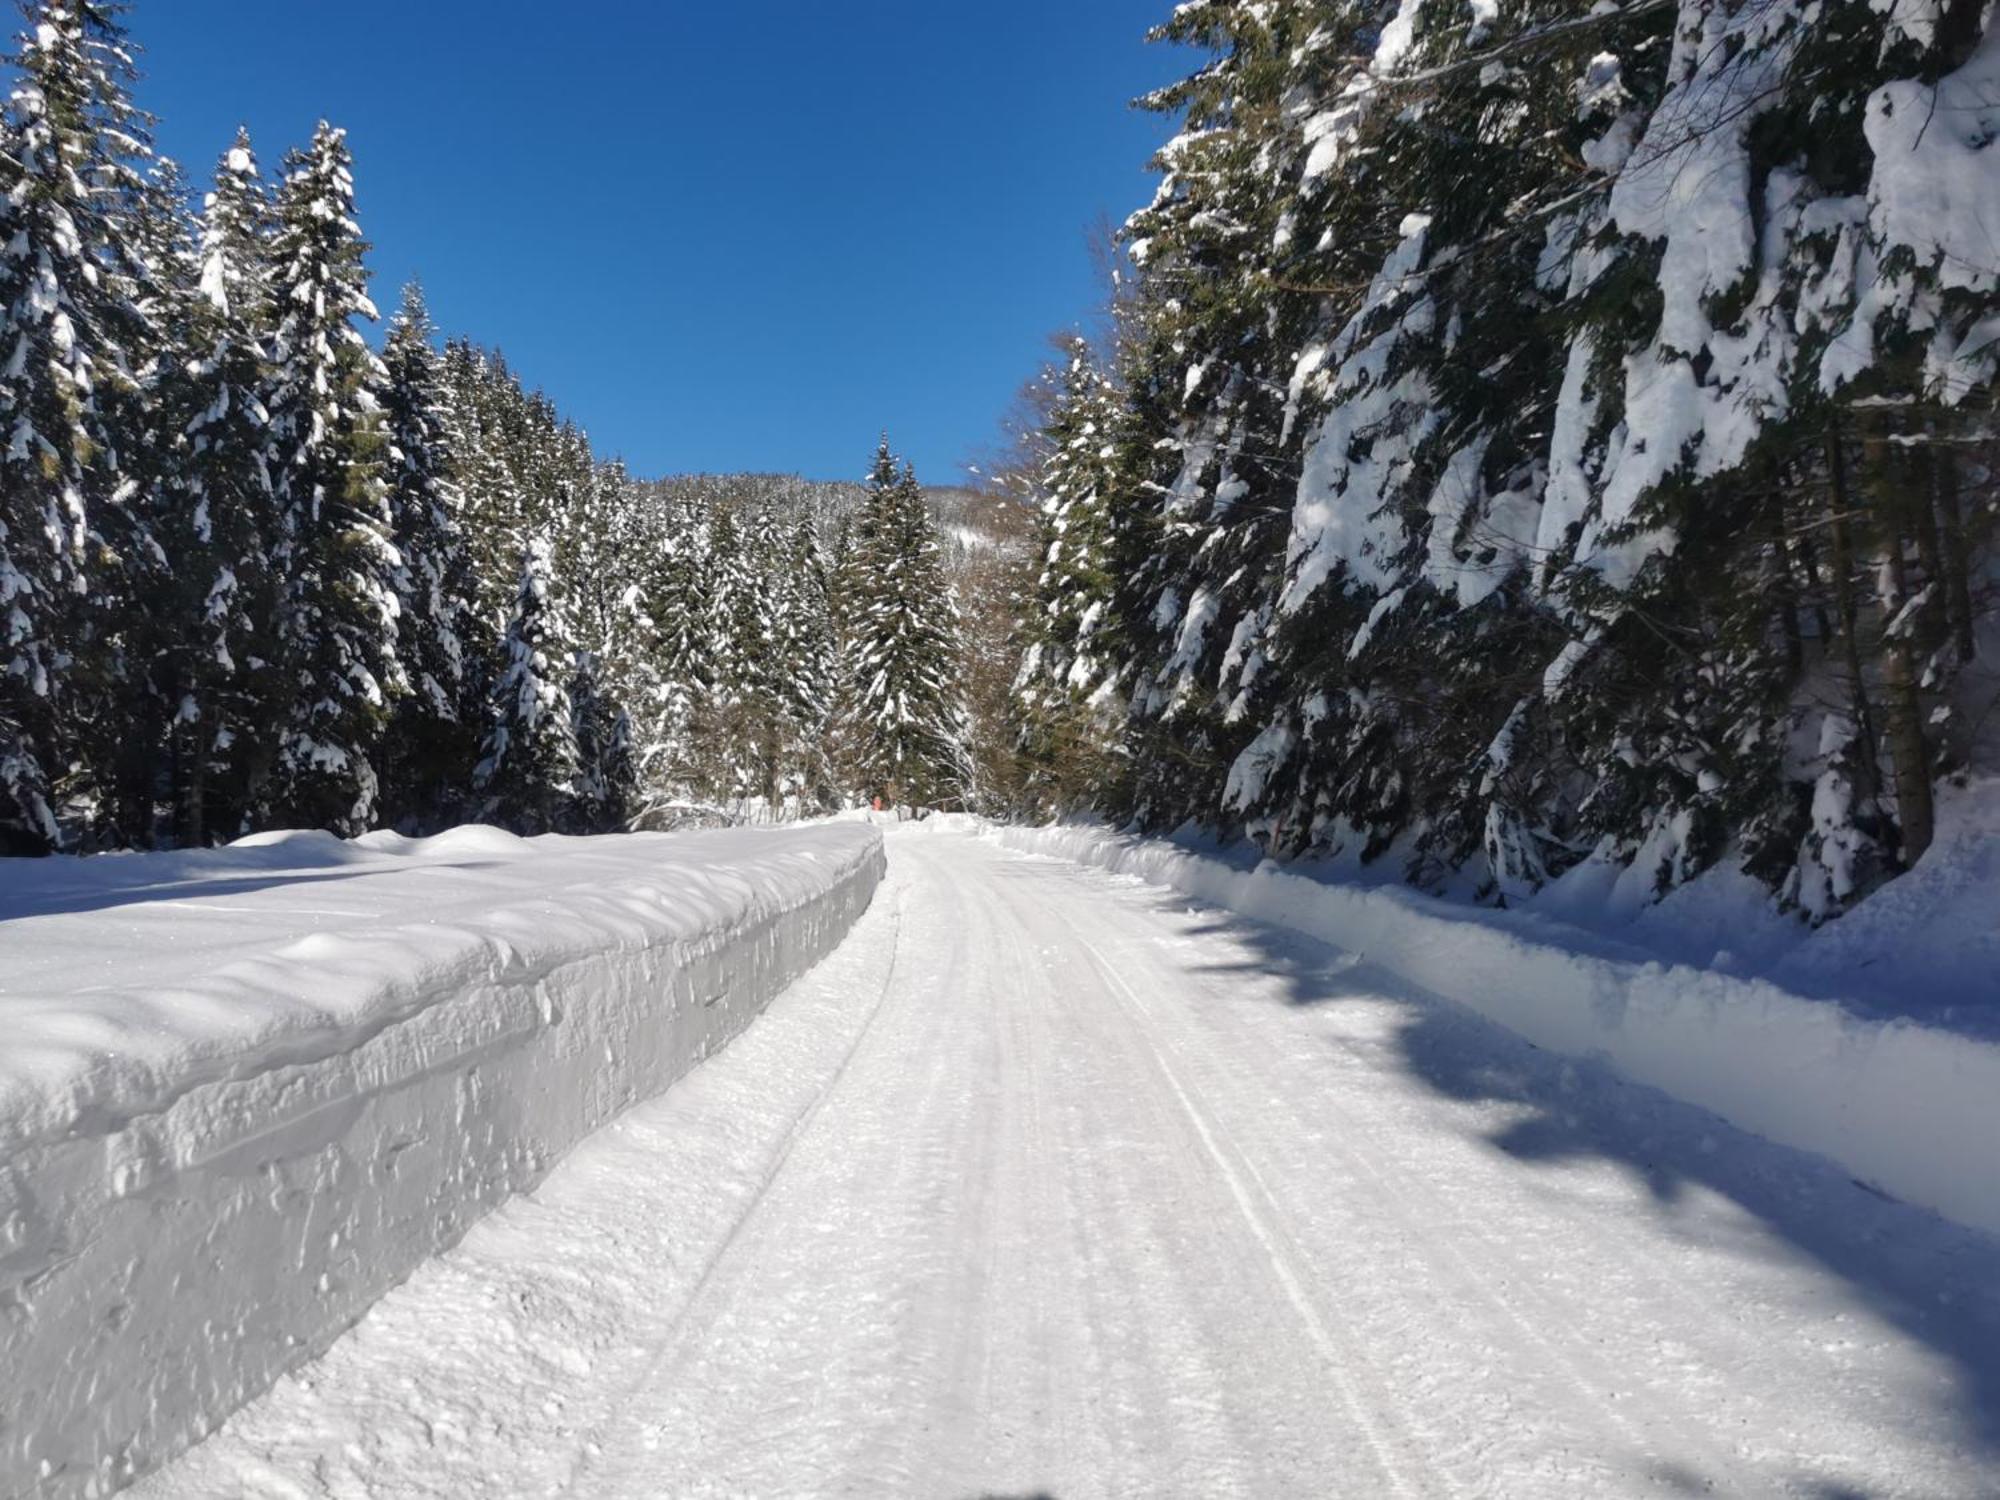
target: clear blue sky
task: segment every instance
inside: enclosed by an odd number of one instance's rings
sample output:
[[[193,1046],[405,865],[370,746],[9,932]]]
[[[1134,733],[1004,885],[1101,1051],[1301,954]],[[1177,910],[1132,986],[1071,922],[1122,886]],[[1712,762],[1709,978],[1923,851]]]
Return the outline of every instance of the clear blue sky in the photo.
[[[405,278],[420,274],[440,324],[502,348],[515,366],[641,474],[759,469],[858,477],[882,427],[934,483],[995,442],[1001,413],[1045,352],[1045,335],[1089,316],[1100,297],[1084,234],[1101,213],[1120,220],[1152,192],[1144,164],[1168,123],[1127,103],[1187,67],[1188,57],[1142,42],[1167,0],[247,0],[137,0],[129,20],[143,52],[139,101],[160,116],[159,144],[204,185],[239,120],[249,126],[267,170],[323,116],[349,128],[378,301],[387,314]]]

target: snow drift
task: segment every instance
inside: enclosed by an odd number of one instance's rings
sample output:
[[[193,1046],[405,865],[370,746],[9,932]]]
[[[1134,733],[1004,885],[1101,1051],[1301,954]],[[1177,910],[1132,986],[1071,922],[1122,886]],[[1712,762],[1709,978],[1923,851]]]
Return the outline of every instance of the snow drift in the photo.
[[[2000,1045],[1902,1019],[1878,1019],[1759,980],[1654,960],[1578,931],[1571,934],[1587,951],[1559,943],[1560,923],[1508,923],[1508,914],[1455,908],[1405,888],[1334,885],[1266,863],[1246,869],[1165,841],[1120,834],[1096,825],[1057,825],[1039,828],[1000,827],[993,833],[1005,846],[1127,874],[1251,918],[1291,928],[1357,953],[1558,1053],[1603,1059],[1628,1078],[1695,1104],[1769,1140],[1829,1157],[1869,1186],[1985,1231],[2000,1232]]]
[[[788,830],[529,841],[478,828],[424,841],[279,834],[210,853],[9,863],[0,875],[0,1245],[0,1494],[102,1495],[191,1444],[251,1396],[322,1351],[379,1296],[507,1196],[529,1189],[581,1137],[671,1082],[742,1029],[774,995],[831,949],[868,903],[885,865],[879,833],[859,824]]]

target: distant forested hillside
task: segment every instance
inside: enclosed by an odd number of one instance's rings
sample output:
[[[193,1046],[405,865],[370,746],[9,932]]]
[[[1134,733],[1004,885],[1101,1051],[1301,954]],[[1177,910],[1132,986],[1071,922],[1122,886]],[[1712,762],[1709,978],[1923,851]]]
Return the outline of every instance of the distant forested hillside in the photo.
[[[120,5],[30,0],[0,132],[0,601],[5,603],[7,669],[0,677],[0,843],[15,853],[213,842],[271,826],[427,831],[472,818],[524,830],[600,831],[689,816],[800,815],[864,798],[960,807],[983,795],[977,726],[1003,709],[1011,643],[994,623],[980,564],[1011,512],[957,491],[927,495],[883,444],[867,482],[839,487],[760,478],[638,483],[494,352],[462,337],[440,342],[417,287],[407,288],[379,354],[360,330],[377,319],[345,134],[326,124],[268,173],[247,135],[222,144],[210,185],[197,195],[150,143]]]

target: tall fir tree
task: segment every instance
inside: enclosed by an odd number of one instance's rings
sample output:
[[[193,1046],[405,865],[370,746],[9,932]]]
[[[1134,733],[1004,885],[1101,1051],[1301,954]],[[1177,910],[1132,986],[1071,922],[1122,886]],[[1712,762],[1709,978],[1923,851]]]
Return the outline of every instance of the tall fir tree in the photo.
[[[1990,479],[1959,459],[1982,434],[2000,363],[1992,331],[2000,278],[1971,215],[1914,211],[1910,186],[1993,161],[1992,8],[1955,0],[1906,8],[1697,0],[1591,10],[1540,0],[1492,14],[1386,0],[1218,0],[1177,8],[1156,35],[1209,53],[1189,79],[1151,98],[1185,124],[1157,159],[1161,190],[1125,231],[1139,285],[1118,303],[1121,407],[1106,472],[1111,627],[1134,688],[1125,726],[1102,746],[1130,757],[1122,808],[1158,826],[1198,817],[1253,836],[1275,855],[1339,852],[1394,861],[1415,882],[1513,902],[1585,860],[1643,900],[1730,859],[1815,921],[1841,910],[1929,845],[1938,775],[1979,751],[1969,709],[1980,675],[1976,580],[1995,531]],[[1022,683],[1033,683],[1055,643],[1037,626]]]
[[[389,447],[377,392],[386,374],[353,320],[378,316],[366,292],[365,244],[354,216],[353,177],[344,132],[321,122],[309,147],[290,155],[279,197],[273,285],[280,309],[266,403],[278,451],[274,564],[279,582],[278,649],[285,695],[261,795],[267,820],[359,833],[374,819],[379,783],[373,761],[394,693],[403,689],[396,649],[395,553],[390,537],[386,474]]]
[[[481,816],[531,835],[565,827],[583,770],[572,703],[566,685],[572,653],[566,630],[552,595],[553,551],[545,537],[532,536],[522,550],[514,602],[502,648],[502,662],[495,682],[482,758],[474,771],[473,784],[483,798]]]
[[[407,286],[384,345],[383,417],[389,448],[388,508],[396,556],[397,636],[401,675],[409,690],[394,705],[384,748],[385,814],[392,823],[430,830],[460,815],[483,734],[488,646],[479,618],[470,550],[461,525],[461,503],[436,334],[419,286]]]
[[[1113,763],[1107,752],[1117,737],[1118,693],[1126,667],[1118,633],[1113,562],[1114,490],[1119,481],[1117,431],[1124,420],[1122,396],[1086,339],[1067,339],[1061,366],[1044,371],[1041,383],[1048,405],[1037,439],[1039,450],[1030,480],[1038,514],[1039,570],[1021,622],[1022,652],[1008,711],[1024,764],[1022,789],[1030,809],[1043,812],[1089,805],[1107,793]]]
[[[596,652],[581,649],[574,654],[567,690],[570,713],[570,734],[575,747],[577,770],[572,793],[558,815],[558,827],[573,834],[613,833],[624,826],[633,813],[638,784],[629,714],[606,689],[606,674]]]
[[[755,794],[756,774],[751,764],[746,727],[752,716],[761,648],[758,636],[758,587],[742,523],[730,508],[714,510],[707,524],[704,656],[707,662],[708,687],[696,718],[695,735],[700,745],[701,780],[705,794],[726,802]]]
[[[651,675],[645,699],[632,707],[643,718],[635,749],[637,773],[649,796],[665,802],[694,793],[702,779],[695,735],[703,707],[714,686],[713,662],[708,652],[712,566],[705,509],[693,495],[679,494],[658,500],[650,512],[649,542],[639,558],[635,581]]]
[[[120,446],[138,420],[139,389],[134,367],[148,333],[143,310],[152,276],[133,234],[146,192],[147,125],[128,99],[133,68],[117,6],[96,0],[40,0],[26,7],[27,27],[10,62],[17,77],[7,107],[0,173],[0,608],[4,607],[8,667],[0,679],[0,832],[11,849],[50,849],[63,840],[57,804],[74,799],[113,840],[145,834],[121,808],[135,789],[119,785],[126,726],[118,710],[132,688],[128,637],[145,583],[163,562]]]
[[[838,667],[827,561],[816,529],[810,521],[799,521],[792,528],[784,555],[773,557],[769,565],[780,602],[777,620],[776,695],[781,751],[778,791],[781,797],[795,799],[800,811],[829,810],[838,803],[829,743]]]
[[[900,466],[885,437],[880,444],[857,525],[848,580],[849,703],[853,758],[863,794],[896,806],[941,807],[964,805],[973,794],[964,705],[960,696],[956,616],[922,489],[908,465]]]
[[[161,384],[175,459],[164,482],[162,525],[175,566],[167,618],[173,629],[156,658],[171,711],[170,782],[176,838],[196,845],[243,830],[247,755],[268,732],[282,686],[275,672],[277,603],[268,549],[274,537],[273,475],[277,457],[262,397],[266,356],[275,319],[267,259],[275,223],[247,133],[241,131],[220,162],[198,226],[196,290],[187,310],[187,356],[165,361]]]

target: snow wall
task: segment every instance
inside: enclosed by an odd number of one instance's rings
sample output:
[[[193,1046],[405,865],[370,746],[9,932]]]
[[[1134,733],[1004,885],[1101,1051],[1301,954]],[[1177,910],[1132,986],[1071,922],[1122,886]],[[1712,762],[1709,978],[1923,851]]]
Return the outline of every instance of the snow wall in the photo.
[[[1007,847],[1127,874],[1253,919],[1284,926],[1358,954],[1559,1054],[1604,1060],[1624,1076],[1716,1113],[1736,1126],[1779,1143],[1828,1157],[1873,1188],[1985,1231],[2000,1233],[2000,1046],[1903,1020],[1866,1020],[1829,1001],[1802,998],[1770,983],[1686,966],[1597,956],[1539,941],[1402,888],[1335,885],[1264,864],[1248,871],[1161,840],[1122,835],[1097,825],[1059,825],[1040,828],[997,827],[992,832]]]
[[[363,937],[321,939],[286,972],[299,984],[375,986],[340,1031],[178,1080],[154,1079],[157,1095],[82,1086],[35,1109],[0,1109],[0,1496],[105,1495],[192,1445],[242,1404],[324,1350],[377,1299],[509,1196],[531,1189],[570,1147],[632,1104],[658,1093],[745,1027],[776,994],[830,951],[867,906],[886,865],[879,833],[851,823],[787,836],[748,834],[739,854],[644,888],[559,891],[441,931],[412,911]],[[216,1002],[244,1003],[242,992],[217,988]]]

